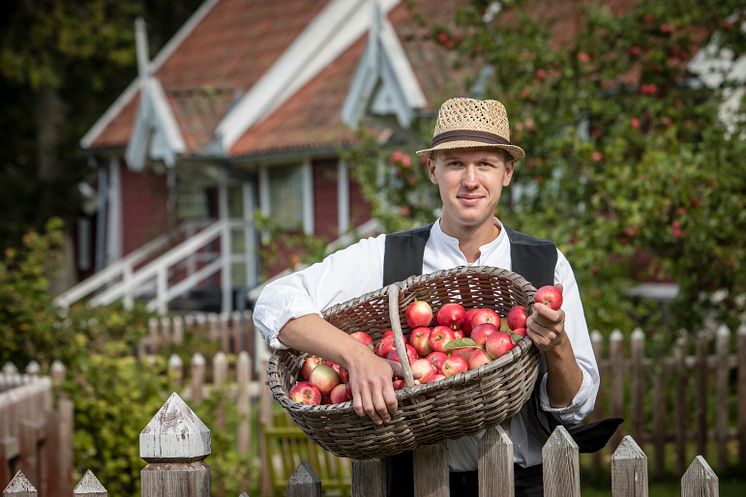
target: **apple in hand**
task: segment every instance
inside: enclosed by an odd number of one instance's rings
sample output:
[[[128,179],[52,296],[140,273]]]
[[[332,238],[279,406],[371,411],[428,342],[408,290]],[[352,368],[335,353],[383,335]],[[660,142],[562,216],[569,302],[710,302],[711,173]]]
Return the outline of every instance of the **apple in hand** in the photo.
[[[431,362],[432,365],[440,372],[442,367],[443,362],[448,358],[447,354],[441,351],[434,351],[426,356],[426,359]]]
[[[411,345],[413,346],[420,356],[426,356],[433,351],[430,344],[430,335],[432,330],[427,327],[420,327],[414,329],[410,335],[409,340]]]
[[[341,380],[338,374],[331,367],[324,364],[320,364],[313,369],[310,376],[309,381],[314,384],[318,388],[322,395],[329,395],[334,387],[341,383]]]
[[[457,374],[468,370],[468,364],[466,360],[461,357],[457,356],[450,356],[443,362],[442,369],[442,373],[445,377],[449,377],[453,376]]]
[[[514,306],[508,313],[506,317],[507,323],[511,330],[515,330],[521,328],[525,328],[528,315],[525,306]]]
[[[426,327],[431,323],[433,316],[432,309],[428,303],[424,301],[416,301],[411,303],[410,303],[405,312],[405,319],[410,329],[414,329],[420,327]]]
[[[507,353],[515,347],[515,345],[509,333],[502,332],[498,332],[487,338],[485,347],[487,352],[492,359],[497,359]]]
[[[539,302],[548,306],[554,310],[560,309],[563,302],[563,297],[560,290],[557,286],[547,285],[538,289],[535,295],[535,302]]]
[[[523,337],[527,336],[527,329],[525,328],[518,328],[512,331],[513,334],[518,336]]]
[[[470,370],[477,369],[483,365],[488,363],[492,361],[492,360],[484,349],[473,349],[473,351],[470,355],[468,359],[468,365]]]
[[[479,325],[484,323],[488,323],[493,325],[498,328],[500,327],[500,323],[501,319],[498,313],[492,309],[488,308],[478,308],[471,318],[471,324],[472,330]]]
[[[301,370],[301,377],[305,380],[309,380],[311,373],[315,367],[322,363],[323,360],[319,357],[314,356],[310,356],[305,359],[302,365]]]
[[[450,328],[445,326],[435,326],[430,335],[430,344],[433,351],[437,351],[442,352],[445,345],[449,342],[455,339],[454,331]]]
[[[453,303],[449,303],[442,306],[438,311],[436,315],[436,321],[438,325],[450,327],[452,329],[459,329],[464,321],[466,313],[464,309],[460,304]]]
[[[480,347],[484,347],[487,340],[489,336],[499,332],[499,330],[494,324],[488,323],[483,323],[475,326],[472,330],[471,337]]]
[[[309,381],[301,381],[294,384],[288,392],[289,397],[295,402],[296,402],[308,405],[320,405],[322,396],[320,390],[314,384]]]

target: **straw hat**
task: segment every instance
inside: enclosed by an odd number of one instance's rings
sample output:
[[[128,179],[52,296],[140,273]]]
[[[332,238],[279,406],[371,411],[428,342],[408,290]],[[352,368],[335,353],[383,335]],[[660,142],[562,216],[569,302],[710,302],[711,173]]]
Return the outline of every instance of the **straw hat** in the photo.
[[[492,147],[506,150],[516,161],[525,157],[524,149],[510,143],[510,133],[508,117],[504,105],[496,100],[480,100],[460,97],[450,99],[443,103],[439,111],[433,135],[431,148],[421,150],[416,152],[419,157],[436,150],[441,150],[480,147]]]

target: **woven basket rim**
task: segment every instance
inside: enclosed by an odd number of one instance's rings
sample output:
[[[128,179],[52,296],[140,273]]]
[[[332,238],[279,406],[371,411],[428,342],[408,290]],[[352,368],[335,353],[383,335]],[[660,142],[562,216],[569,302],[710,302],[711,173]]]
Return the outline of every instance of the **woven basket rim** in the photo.
[[[347,301],[327,308],[322,313],[324,317],[375,298],[387,296],[390,288],[395,285],[399,287],[399,294],[406,292],[411,286],[460,273],[487,274],[507,279],[526,289],[528,298],[531,303],[536,290],[524,277],[517,273],[495,266],[462,266],[437,271],[423,275],[416,275]],[[397,401],[405,401],[417,396],[447,389],[456,383],[475,383],[484,375],[517,360],[535,346],[528,337],[523,337],[510,352],[474,370],[468,370],[435,382],[403,388],[395,392]],[[292,401],[285,388],[274,375],[268,375],[267,383],[276,401],[289,411],[300,413],[324,415],[348,413],[353,411],[352,401],[334,404],[318,405],[308,405]],[[291,349],[281,349],[273,352],[269,360],[268,371],[279,368],[282,354],[293,354],[297,356],[310,355]]]

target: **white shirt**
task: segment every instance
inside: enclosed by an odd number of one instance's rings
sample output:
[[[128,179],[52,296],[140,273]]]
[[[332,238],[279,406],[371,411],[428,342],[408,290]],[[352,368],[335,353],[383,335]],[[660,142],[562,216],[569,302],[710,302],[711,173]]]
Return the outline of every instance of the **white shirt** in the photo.
[[[254,308],[253,322],[272,348],[287,348],[278,339],[279,331],[289,320],[310,314],[320,315],[324,309],[379,289],[383,286],[383,264],[385,244],[385,234],[374,238],[368,238],[328,256],[321,262],[272,282],[263,289]],[[568,407],[556,408],[550,406],[546,389],[547,373],[540,369],[542,379],[539,392],[541,407],[546,411],[554,413],[565,424],[578,424],[592,411],[600,381],[577,284],[571,266],[559,249],[554,274],[554,281],[563,285],[563,310],[565,314],[565,329],[583,376],[581,387]],[[469,264],[460,249],[458,240],[444,233],[439,222],[434,222],[424,251],[422,275]],[[526,428],[528,421],[526,410],[522,409],[511,421],[510,435],[514,445],[514,461],[525,468],[541,463],[541,442],[531,437]],[[477,469],[478,445],[481,433],[476,435],[448,441],[450,471],[471,471]],[[471,265],[487,265],[511,270],[510,243],[505,230],[501,229],[499,234],[493,241],[481,246],[479,258]]]

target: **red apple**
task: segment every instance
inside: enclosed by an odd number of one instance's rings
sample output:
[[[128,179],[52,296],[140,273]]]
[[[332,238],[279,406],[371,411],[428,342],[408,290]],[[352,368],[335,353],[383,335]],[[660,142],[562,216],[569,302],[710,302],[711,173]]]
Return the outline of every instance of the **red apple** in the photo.
[[[295,402],[296,402],[308,405],[319,405],[321,402],[321,393],[317,386],[308,381],[301,381],[294,384],[288,392],[289,397]]]
[[[563,297],[561,291],[555,286],[547,285],[538,289],[535,295],[535,301],[546,305],[555,310],[560,309],[563,301]]]
[[[500,322],[501,320],[499,314],[492,309],[488,308],[480,308],[472,315],[471,322],[472,331],[479,325],[484,323],[488,323],[493,325],[498,328],[500,327]]]
[[[473,352],[477,350],[482,350],[469,347],[465,347],[465,348],[456,349],[452,351],[451,355],[456,355],[461,357],[467,361],[468,362],[470,357]]]
[[[512,330],[512,332],[514,335],[518,335],[519,337],[523,337],[527,336],[527,329],[525,328],[518,328],[514,330]]]
[[[477,308],[472,308],[467,310],[466,309],[465,319],[461,329],[463,332],[465,337],[469,337],[471,333],[472,329],[471,320],[473,316],[479,309]]]
[[[462,330],[458,329],[454,330],[453,331],[454,335],[454,339],[459,339],[464,338],[464,334]]]
[[[457,374],[468,370],[468,362],[461,357],[457,356],[450,356],[443,362],[442,369],[442,373],[445,377],[449,377],[453,376]]]
[[[420,327],[413,330],[409,337],[410,344],[413,346],[420,356],[426,356],[433,351],[432,350],[430,340],[431,329],[427,327]]]
[[[425,356],[437,370],[441,371],[442,366],[443,362],[447,359],[448,355],[441,351],[435,351]]]
[[[438,325],[450,327],[452,329],[459,329],[464,321],[466,312],[461,304],[449,303],[442,306],[438,311],[436,315],[436,321]]]
[[[391,329],[389,329],[385,331],[382,336],[382,339],[390,336],[391,337],[395,336],[394,335],[394,331]]]
[[[442,352],[445,345],[449,342],[455,338],[453,331],[451,328],[444,326],[435,326],[430,335],[430,344],[433,351],[438,351]]]
[[[351,387],[349,383],[347,384],[346,385],[346,394],[347,400],[353,400],[353,396]]]
[[[484,349],[474,349],[468,359],[468,365],[470,370],[477,369],[483,365],[488,363],[492,360]]]
[[[373,340],[371,336],[367,333],[363,331],[358,331],[350,334],[351,337],[362,343],[367,346],[371,349],[373,348]]]
[[[393,381],[393,386],[394,390],[398,390],[403,388],[407,385],[406,384],[405,380],[401,379],[397,379]]]
[[[329,405],[333,403],[329,395],[322,395],[321,402],[322,405]]]
[[[432,365],[430,361],[424,358],[420,358],[422,359],[418,359],[411,364],[411,369],[413,377],[418,380],[422,384],[428,383],[433,376],[437,373],[436,367]]]
[[[338,373],[340,377],[341,382],[347,384],[349,381],[349,373],[347,369],[341,366],[340,367]]]
[[[442,374],[438,373],[432,377],[428,383],[432,383],[439,380],[444,379],[447,377]]]
[[[496,359],[507,353],[515,347],[515,344],[509,334],[504,332],[498,332],[488,337],[485,347],[490,357]]]
[[[320,357],[310,356],[305,359],[302,365],[301,370],[301,377],[305,380],[309,380],[312,370],[318,365],[322,363],[322,359]]]
[[[419,358],[416,350],[410,344],[405,344],[406,353],[408,361],[410,365]],[[388,360],[401,363],[399,356],[398,351],[395,349],[388,353],[385,357]]]
[[[489,336],[499,332],[499,329],[493,324],[487,323],[483,323],[476,326],[472,329],[471,337],[480,347],[484,347],[487,340]]]
[[[324,364],[320,364],[313,369],[310,376],[309,381],[317,386],[322,395],[329,395],[332,389],[342,382],[339,376],[331,367]]]
[[[345,402],[348,400],[347,395],[347,385],[343,383],[340,383],[331,390],[330,396],[331,402],[334,404]]]
[[[424,301],[415,301],[408,305],[405,314],[406,322],[410,329],[429,326],[433,317],[433,313],[429,304]]]
[[[508,313],[506,319],[508,325],[511,330],[515,330],[519,328],[525,328],[528,315],[524,306],[514,306]]]
[[[378,346],[375,351],[379,357],[385,357],[393,350],[395,350],[394,338],[393,336],[389,336],[384,338],[379,342]]]

